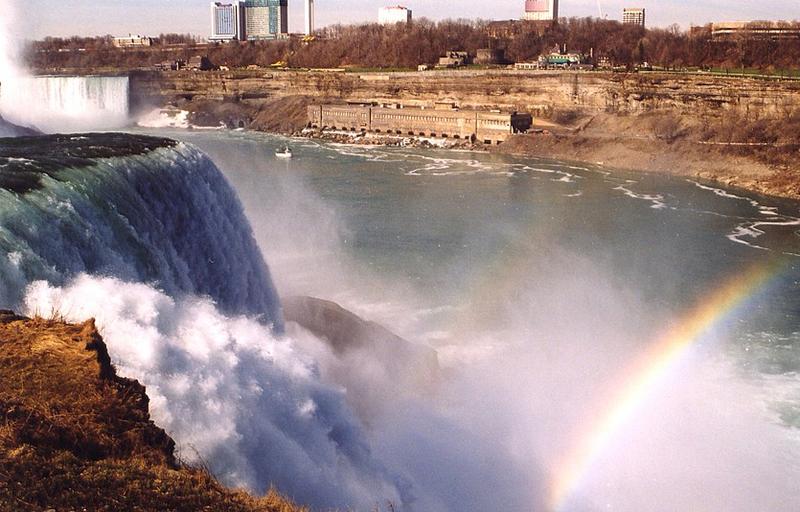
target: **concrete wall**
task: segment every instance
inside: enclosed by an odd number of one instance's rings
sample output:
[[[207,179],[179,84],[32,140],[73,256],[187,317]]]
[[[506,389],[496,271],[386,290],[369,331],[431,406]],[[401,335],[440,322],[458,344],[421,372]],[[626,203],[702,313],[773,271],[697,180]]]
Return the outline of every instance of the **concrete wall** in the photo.
[[[337,129],[356,131],[368,131],[370,128],[370,107],[348,106],[315,105],[308,107],[309,115],[309,122],[314,126],[325,127]]]

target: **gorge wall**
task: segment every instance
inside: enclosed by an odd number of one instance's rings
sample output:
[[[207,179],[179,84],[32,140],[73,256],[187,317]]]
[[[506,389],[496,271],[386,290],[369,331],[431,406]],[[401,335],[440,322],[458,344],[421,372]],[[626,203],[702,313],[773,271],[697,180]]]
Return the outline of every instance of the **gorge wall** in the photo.
[[[234,103],[256,107],[277,99],[297,96],[354,101],[400,102],[410,105],[428,105],[435,101],[453,101],[464,107],[523,110],[542,115],[553,109],[573,108],[594,112],[633,114],[662,110],[695,116],[712,115],[729,110],[778,114],[800,108],[800,81],[754,79],[696,74],[646,73],[604,73],[494,70],[379,73],[344,73],[340,72],[247,70],[248,71],[176,72],[143,71],[131,73],[131,99],[134,110],[180,103],[188,100]]]

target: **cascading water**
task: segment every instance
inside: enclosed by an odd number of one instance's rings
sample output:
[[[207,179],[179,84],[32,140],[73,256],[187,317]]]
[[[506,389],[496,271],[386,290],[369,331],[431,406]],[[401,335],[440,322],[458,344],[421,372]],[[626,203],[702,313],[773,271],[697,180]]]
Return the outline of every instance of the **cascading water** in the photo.
[[[226,312],[262,316],[281,330],[279,303],[267,269],[236,196],[214,164],[198,150],[162,139],[111,134],[105,135],[19,139],[9,143],[0,159],[4,171],[0,179],[6,188],[0,191],[0,247],[5,256],[2,266],[0,300],[7,307],[18,306],[27,283],[41,278],[57,285],[82,272],[113,276],[128,280],[152,283],[171,295],[182,294],[208,295]],[[114,158],[95,159],[91,157],[121,155]],[[41,159],[41,148],[47,148],[47,156]]]
[[[22,125],[33,126],[48,133],[114,129],[125,126],[129,119],[129,77],[75,76],[16,76],[0,84],[0,113],[11,122]]]
[[[211,160],[192,146],[164,139],[125,134],[92,134],[77,136],[57,135],[0,140],[0,305],[33,315],[59,315],[74,322],[94,316],[120,374],[140,380],[147,388],[153,419],[175,438],[182,459],[208,461],[211,470],[225,482],[264,493],[272,484],[302,502],[321,507],[369,507],[381,498],[403,504],[398,481],[372,457],[358,420],[346,405],[343,394],[321,382],[314,362],[296,350],[294,340],[276,335],[283,330],[279,301],[267,268],[237,196]]]

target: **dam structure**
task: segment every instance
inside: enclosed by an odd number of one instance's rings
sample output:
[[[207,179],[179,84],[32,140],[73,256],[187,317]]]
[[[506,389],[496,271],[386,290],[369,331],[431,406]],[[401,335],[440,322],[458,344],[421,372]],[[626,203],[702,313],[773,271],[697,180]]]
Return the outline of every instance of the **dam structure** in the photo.
[[[365,104],[331,105],[312,105],[308,107],[308,125],[313,128],[368,132],[380,134],[436,137],[460,139],[464,139],[485,144],[499,144],[515,133],[525,133],[532,126],[532,116],[528,113],[504,113],[497,111],[483,111],[460,109],[451,103],[436,103],[435,108],[407,107],[401,105],[377,106]]]

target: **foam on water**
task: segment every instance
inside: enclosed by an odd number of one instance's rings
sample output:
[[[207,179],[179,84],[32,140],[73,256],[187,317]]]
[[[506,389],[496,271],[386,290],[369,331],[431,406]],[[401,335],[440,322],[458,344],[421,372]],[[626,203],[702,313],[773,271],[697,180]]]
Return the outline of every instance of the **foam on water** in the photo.
[[[188,120],[189,112],[184,110],[160,109],[155,109],[150,112],[140,117],[137,121],[137,126],[148,128],[175,128],[186,129],[191,126]]]
[[[374,460],[358,420],[351,413],[341,392],[321,383],[314,362],[300,352],[292,339],[276,337],[267,326],[249,317],[223,315],[208,298],[188,296],[177,300],[148,285],[82,274],[60,288],[41,281],[30,283],[25,298],[25,313],[55,312],[74,322],[94,317],[120,375],[137,379],[147,387],[152,418],[176,440],[180,457],[190,463],[207,463],[212,472],[229,485],[264,493],[273,485],[303,503],[318,507],[367,508],[384,499],[401,506],[407,499],[400,491],[404,484]]]
[[[643,194],[637,193],[630,189],[629,186],[638,182],[632,180],[626,180],[624,185],[619,185],[613,189],[623,192],[627,197],[647,201],[651,203],[651,208],[656,209],[662,209],[669,208],[665,201],[664,196],[660,194]]]
[[[760,215],[770,217],[765,220],[750,218],[739,224],[727,235],[728,239],[735,243],[744,245],[759,250],[770,251],[772,250],[755,242],[759,238],[766,234],[765,227],[788,227],[800,225],[800,217],[796,217],[780,214],[777,207],[765,205],[754,199],[734,194],[719,188],[708,186],[692,180],[686,180],[701,189],[712,192],[714,195],[728,199],[745,202],[757,210]],[[795,256],[795,253],[783,251],[784,254]]]
[[[581,176],[567,172],[560,168],[555,169],[541,166],[533,167],[524,164],[521,169],[528,172],[532,172],[548,174],[552,174],[560,176],[559,178],[554,178],[553,181],[568,183],[573,183],[577,180],[582,178]]]
[[[113,134],[96,134],[79,137],[50,137],[26,140],[25,150],[31,156],[0,164],[20,175],[20,168],[35,167],[24,192],[0,188],[0,305],[33,315],[56,316],[78,322],[94,316],[120,374],[146,384],[153,417],[176,440],[182,459],[209,463],[211,470],[229,484],[264,493],[273,484],[299,501],[320,508],[367,508],[387,500],[401,507],[410,500],[404,479],[391,473],[372,455],[367,436],[339,389],[321,381],[316,363],[299,348],[296,339],[284,337],[280,303],[267,268],[236,194],[211,160],[192,146],[151,138]],[[120,150],[115,144],[125,144],[125,156],[84,158],[69,167],[50,156],[55,147],[71,154]],[[20,144],[8,143],[0,151],[16,155]],[[137,151],[137,143],[150,149]]]

